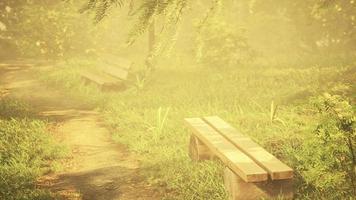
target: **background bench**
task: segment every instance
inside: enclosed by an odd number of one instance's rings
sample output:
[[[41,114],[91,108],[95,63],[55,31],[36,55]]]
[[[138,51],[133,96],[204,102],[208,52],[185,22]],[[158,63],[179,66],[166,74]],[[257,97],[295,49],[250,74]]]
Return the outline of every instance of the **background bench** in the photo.
[[[242,134],[230,125],[217,116],[212,117],[196,118],[189,118],[185,119],[187,126],[191,129],[192,133],[190,140],[189,151],[191,158],[196,161],[217,158],[221,160],[225,165],[224,178],[225,186],[229,194],[229,198],[234,200],[241,199],[245,199],[275,198],[280,197],[285,199],[289,199],[293,198],[293,186],[292,182],[293,174],[293,170],[253,141],[248,137]]]
[[[81,71],[80,74],[83,79],[87,82],[93,83],[98,86],[102,89],[121,89],[125,88],[125,82],[128,77],[129,71],[132,65],[132,62],[128,60],[115,56],[110,56],[106,55],[101,58],[102,63],[101,61],[100,65],[96,69],[90,70]]]

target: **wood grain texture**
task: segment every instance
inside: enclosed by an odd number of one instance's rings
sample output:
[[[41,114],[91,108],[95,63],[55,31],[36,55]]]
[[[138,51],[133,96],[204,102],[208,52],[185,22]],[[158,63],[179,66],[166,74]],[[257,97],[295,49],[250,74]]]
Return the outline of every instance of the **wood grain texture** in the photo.
[[[118,68],[118,67],[105,66],[103,67],[102,68],[103,72],[104,72],[110,75],[120,79],[122,80],[126,80],[128,76],[128,71],[125,69]]]
[[[99,71],[95,72],[89,71],[84,71],[79,73],[85,82],[86,83],[93,83],[99,87],[102,91],[116,91],[125,89],[126,87],[125,83],[119,79],[113,77],[103,72]]]
[[[133,63],[129,60],[119,57],[117,57],[114,61],[116,65],[117,66],[124,69],[128,70],[132,67]]]
[[[102,61],[110,66],[112,66],[128,70],[132,67],[133,63],[133,62],[127,59],[121,57],[117,55],[109,54],[101,54],[100,56]]]
[[[211,152],[208,147],[201,142],[196,136],[192,135],[191,134],[190,141],[189,150],[189,154],[192,160],[196,161],[209,160],[213,159],[214,158],[214,154],[212,153]]]
[[[111,84],[115,84],[118,80],[115,79],[115,78],[105,74],[99,72],[95,72],[84,71],[80,72],[80,74],[82,77],[88,81],[93,82],[98,85],[102,86],[106,84],[110,85]]]
[[[237,148],[200,118],[189,118],[184,120],[187,125],[192,131],[195,136],[201,141],[227,166],[233,171],[241,177],[244,181],[249,182],[257,182],[264,181],[268,179],[268,175],[266,171],[259,166],[250,158]]]
[[[280,180],[270,180],[262,182],[254,183],[248,183],[241,179],[241,178],[228,168],[225,168],[224,173],[224,184],[229,196],[229,200],[249,200],[272,199],[293,199],[293,183],[292,179]]]
[[[293,169],[292,169],[256,143],[251,139],[238,131],[233,127],[220,118],[216,116],[210,117],[203,117],[204,121],[206,122],[222,135],[225,138],[229,141],[240,150],[246,154],[260,166],[267,171],[271,179],[274,180],[289,179],[293,178]]]

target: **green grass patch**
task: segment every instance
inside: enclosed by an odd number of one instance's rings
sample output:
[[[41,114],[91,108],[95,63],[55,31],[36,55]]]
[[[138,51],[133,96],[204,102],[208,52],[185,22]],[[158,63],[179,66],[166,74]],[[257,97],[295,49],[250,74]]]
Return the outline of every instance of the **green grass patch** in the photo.
[[[166,199],[226,199],[222,177],[222,167],[220,163],[214,162],[208,162],[194,163],[189,159],[188,152],[189,131],[184,126],[183,119],[189,117],[217,115],[224,119],[252,138],[269,151],[297,170],[297,178],[296,193],[298,199],[311,199],[322,198],[320,190],[311,183],[306,181],[300,161],[296,157],[301,149],[304,140],[315,136],[314,132],[320,120],[317,112],[308,99],[328,91],[334,94],[339,86],[345,86],[344,95],[350,94],[350,83],[345,83],[341,77],[352,68],[346,65],[338,66],[313,66],[301,67],[275,66],[243,66],[239,68],[217,69],[198,67],[163,66],[153,73],[149,81],[144,83],[141,87],[131,88],[125,92],[115,93],[103,93],[98,90],[91,90],[90,96],[85,98],[95,100],[94,105],[102,110],[105,115],[106,122],[112,130],[114,140],[127,145],[131,150],[137,152],[142,160],[143,172],[152,184],[163,185],[168,189]],[[70,66],[58,69],[62,79],[53,85],[59,87],[70,80]],[[80,90],[77,83],[73,81],[69,90],[73,95]],[[334,192],[346,196],[348,195],[343,188],[333,188]]]
[[[64,155],[63,147],[56,144],[47,129],[48,125],[45,121],[34,119],[33,112],[28,105],[20,101],[13,99],[2,99],[0,102],[0,186],[0,199],[13,200],[23,199],[24,200],[52,199],[53,195],[47,191],[36,187],[36,181],[38,177],[44,174],[55,170],[55,160]]]
[[[56,69],[49,71],[51,72],[45,71],[47,72],[40,71],[38,74],[41,80],[49,87],[54,87],[65,92],[69,99],[72,103],[84,108],[92,108],[96,106],[102,102],[106,100],[102,95],[98,95],[100,92],[100,88],[93,84],[85,84],[82,79],[80,75],[80,71],[93,70],[93,65],[91,60],[71,60],[56,64]]]
[[[35,113],[31,108],[30,110],[30,106],[26,103],[13,98],[5,97],[0,99],[0,118],[6,119],[15,118],[24,118],[29,117],[34,115]]]

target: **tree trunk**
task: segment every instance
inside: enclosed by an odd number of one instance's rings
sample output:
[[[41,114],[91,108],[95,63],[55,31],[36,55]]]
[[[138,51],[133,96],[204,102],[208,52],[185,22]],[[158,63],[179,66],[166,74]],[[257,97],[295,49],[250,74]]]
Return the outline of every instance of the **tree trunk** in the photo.
[[[146,61],[147,68],[150,70],[154,69],[154,64],[153,62],[155,49],[155,42],[156,38],[155,31],[155,20],[153,20],[150,25],[148,31],[148,55]]]

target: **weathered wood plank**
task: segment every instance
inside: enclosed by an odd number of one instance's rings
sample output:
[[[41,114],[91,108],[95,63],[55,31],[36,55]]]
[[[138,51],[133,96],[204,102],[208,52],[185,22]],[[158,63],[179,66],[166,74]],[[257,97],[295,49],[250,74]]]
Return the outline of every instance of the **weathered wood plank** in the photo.
[[[102,54],[101,57],[102,61],[110,65],[114,65],[113,66],[128,70],[131,68],[133,63],[129,60],[122,58],[122,57],[111,54]]]
[[[87,72],[80,72],[80,75],[85,79],[87,80],[85,81],[90,81],[96,83],[98,85],[102,85],[106,82],[104,81],[100,78],[99,77]]]
[[[107,73],[108,74],[113,76],[122,80],[126,80],[128,76],[128,72],[127,69],[123,69],[116,67],[105,66],[103,67],[102,68],[103,72]]]
[[[266,171],[259,166],[251,159],[241,151],[239,150],[232,144],[200,118],[188,118],[184,120],[189,128],[190,127],[196,137],[201,141],[218,157],[233,171],[241,177],[244,181],[249,182],[257,182],[264,181],[268,179],[268,175]]]
[[[223,136],[234,145],[253,160],[260,166],[268,172],[272,180],[289,179],[293,178],[293,170],[270,153],[253,141],[248,137],[242,134],[233,127],[220,118],[216,116],[210,117],[203,117],[204,121],[210,125]]]
[[[225,168],[224,173],[224,181],[225,187],[229,195],[229,200],[249,200],[272,199],[293,199],[293,193],[294,195],[293,186],[293,179],[277,180],[270,180],[262,182],[254,183],[248,183],[241,179],[241,178],[228,168]]]
[[[132,66],[133,63],[129,60],[118,57],[117,57],[115,61],[116,65],[124,69],[129,70]]]
[[[190,139],[189,150],[189,154],[192,160],[197,161],[205,160],[209,160],[213,158],[214,156],[213,154],[206,145],[205,145],[196,137],[197,136],[191,135]]]
[[[95,83],[100,86],[109,85],[111,85],[116,83],[119,81],[114,78],[108,75],[102,74],[98,72],[99,73],[95,73],[86,71],[82,71],[81,73],[80,71],[80,75],[88,81],[90,81]]]

